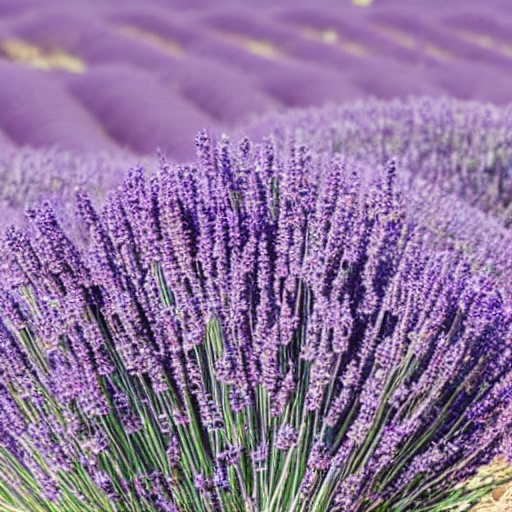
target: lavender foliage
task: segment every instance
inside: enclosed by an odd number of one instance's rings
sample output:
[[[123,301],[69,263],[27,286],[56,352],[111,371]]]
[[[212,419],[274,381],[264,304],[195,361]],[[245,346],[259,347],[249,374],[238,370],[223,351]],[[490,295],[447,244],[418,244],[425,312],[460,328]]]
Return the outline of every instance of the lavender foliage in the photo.
[[[45,200],[51,200],[57,209],[61,221],[66,222],[73,217],[73,199],[76,187],[85,187],[96,200],[104,199],[106,192],[122,183],[126,169],[133,161],[133,155],[127,152],[118,151],[114,153],[99,152],[95,153],[79,153],[50,148],[37,150],[25,148],[0,153],[0,231],[10,223],[23,224],[25,209]],[[148,157],[138,159],[148,165],[152,160]]]
[[[340,153],[357,161],[373,162],[359,169],[363,174],[367,168],[372,175],[375,167],[393,159],[396,164],[401,189],[407,197],[406,206],[408,215],[427,232],[431,246],[461,253],[472,266],[499,278],[501,286],[509,292],[512,279],[509,253],[512,249],[512,240],[510,231],[512,184],[511,110],[477,102],[460,101],[451,99],[413,98],[404,101],[398,100],[390,102],[374,101],[319,109],[299,110],[282,115],[273,114],[254,123],[248,130],[253,136],[270,135],[277,148],[284,148],[289,140],[311,144],[317,152],[328,155]]]
[[[282,149],[290,138],[309,145],[322,153],[349,155],[358,160],[381,164],[395,158],[401,171],[407,171],[409,185],[419,178],[437,187],[443,192],[459,197],[468,204],[498,217],[506,226],[510,226],[512,217],[512,107],[499,107],[485,103],[423,97],[404,100],[382,101],[375,100],[341,105],[330,105],[325,108],[293,111],[282,114],[272,114],[257,121],[246,131],[256,137],[271,135],[277,146]]]
[[[312,151],[297,143],[277,152],[269,140],[255,146],[245,137],[235,148],[225,137],[215,146],[203,132],[196,139],[198,159],[194,165],[172,166],[163,161],[157,174],[148,178],[141,167],[133,167],[122,187],[112,192],[100,212],[84,189],[76,193],[77,216],[89,232],[90,244],[81,250],[62,226],[47,202],[29,211],[30,228],[9,228],[5,235],[0,305],[0,506],[17,510],[230,512],[419,511],[448,509],[455,500],[451,491],[498,455],[511,427],[512,351],[507,347],[512,325],[510,302],[489,273],[476,272],[458,252],[432,245],[424,230],[413,222],[396,187],[396,168],[390,163],[382,174],[366,181],[349,160]],[[457,497],[471,500],[462,488]]]

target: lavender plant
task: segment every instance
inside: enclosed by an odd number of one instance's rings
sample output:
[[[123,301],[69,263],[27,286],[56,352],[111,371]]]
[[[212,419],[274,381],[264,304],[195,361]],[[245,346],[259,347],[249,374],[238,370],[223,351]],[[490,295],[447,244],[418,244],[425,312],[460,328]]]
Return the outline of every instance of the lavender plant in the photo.
[[[367,101],[345,105],[337,105],[270,115],[253,123],[248,132],[256,137],[266,136],[270,132],[278,147],[283,147],[290,136],[300,142],[313,146],[316,151],[328,154],[339,153],[369,162],[384,163],[394,157],[402,170],[408,171],[409,181],[422,178],[445,192],[458,196],[469,204],[498,217],[508,227],[512,222],[512,108],[495,107],[495,105],[451,99],[435,99],[426,97],[389,101]]]
[[[424,180],[414,179],[409,186],[402,186],[402,190],[407,196],[407,215],[420,225],[429,238],[429,245],[437,249],[448,250],[462,254],[473,269],[492,275],[498,280],[502,289],[510,295],[512,288],[512,268],[509,254],[512,250],[512,232],[497,216],[484,212],[477,206],[471,206],[463,199],[454,194],[447,194],[440,191],[439,187],[433,186]]]
[[[429,233],[430,243],[439,248],[446,248],[463,253],[473,268],[479,268],[499,277],[503,286],[509,288],[512,278],[509,255],[512,248],[509,228],[512,217],[512,147],[510,143],[512,131],[512,110],[478,102],[470,102],[451,99],[411,98],[407,100],[381,101],[377,100],[269,115],[253,123],[247,130],[257,137],[270,133],[277,148],[283,148],[290,137],[313,146],[316,152],[328,155],[341,153],[358,161],[371,162],[370,169],[391,159],[395,159],[401,188],[407,196],[407,215]]]
[[[24,219],[23,211],[28,207],[46,200],[51,200],[58,210],[59,218],[65,222],[73,217],[73,197],[75,188],[79,186],[86,187],[94,199],[103,199],[107,191],[122,183],[127,166],[133,162],[133,155],[127,152],[107,153],[76,153],[61,151],[55,148],[39,149],[20,148],[0,155],[0,232],[9,223],[22,223]],[[148,164],[152,161],[147,157],[138,158]]]
[[[512,353],[508,347],[512,317],[509,301],[488,275],[473,274],[467,263],[451,251],[434,250],[406,215],[401,195],[396,191],[394,165],[367,183],[341,157],[329,158],[296,145],[277,153],[268,140],[254,147],[245,137],[235,149],[224,138],[215,148],[204,132],[197,137],[198,162],[189,166],[171,166],[162,161],[159,173],[147,179],[141,167],[133,167],[124,183],[98,212],[86,191],[77,192],[77,214],[89,231],[91,244],[81,251],[59,224],[48,202],[28,211],[29,229],[8,228],[3,246],[2,289],[0,296],[0,511],[242,512],[409,511],[448,510],[462,500],[472,503],[483,490],[468,491],[462,483],[497,454],[511,426]]]

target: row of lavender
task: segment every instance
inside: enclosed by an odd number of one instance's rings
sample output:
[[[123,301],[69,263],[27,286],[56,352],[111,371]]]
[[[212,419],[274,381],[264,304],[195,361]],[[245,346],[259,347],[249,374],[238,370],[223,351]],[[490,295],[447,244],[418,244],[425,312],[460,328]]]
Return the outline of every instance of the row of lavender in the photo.
[[[252,124],[245,131],[256,139],[269,134],[277,147],[282,149],[292,140],[310,145],[319,153],[327,155],[338,154],[350,155],[357,161],[371,162],[370,173],[393,158],[397,163],[401,188],[407,196],[407,213],[430,233],[430,243],[439,248],[454,250],[469,258],[473,267],[483,269],[501,278],[501,285],[509,290],[512,276],[509,255],[512,249],[512,238],[509,228],[512,222],[512,107],[501,108],[488,104],[461,102],[450,99],[437,100],[422,98],[390,102],[368,101],[353,105],[329,106],[321,109],[299,110],[284,115],[273,114]]]
[[[322,133],[313,122],[328,115],[319,113],[289,119],[286,129],[273,129],[273,138],[254,146],[245,137],[234,148],[224,137],[215,148],[204,133],[197,138],[198,161],[186,167],[162,163],[149,179],[139,166],[132,169],[122,187],[112,192],[99,212],[84,187],[76,193],[77,217],[73,224],[89,229],[89,243],[82,250],[72,239],[77,235],[62,228],[48,203],[29,210],[27,228],[7,228],[1,256],[0,346],[0,508],[27,511],[287,511],[291,512],[448,510],[462,500],[471,502],[481,495],[456,487],[509,446],[512,353],[507,347],[512,325],[510,297],[499,281],[509,272],[505,258],[494,260],[494,246],[480,247],[487,239],[484,232],[469,240],[466,221],[499,234],[498,247],[507,246],[507,230],[485,214],[429,190],[429,208],[420,200],[421,182],[416,178],[404,186],[405,199],[397,190],[394,163],[379,171],[376,162],[395,151],[400,169],[406,163],[429,180],[435,157],[446,164],[437,185],[447,184],[456,193],[457,174],[487,190],[507,166],[480,167],[482,146],[497,161],[504,161],[507,148],[497,143],[504,129],[495,118],[483,138],[466,120],[484,124],[477,107],[443,105],[439,110],[459,109],[448,124],[465,121],[451,132],[420,122],[426,131],[390,132],[382,113],[363,124],[356,108],[353,127],[337,136],[330,123]],[[436,225],[441,215],[452,206],[460,209],[460,218]],[[494,193],[478,204],[499,211],[503,203]],[[399,133],[413,140],[406,151],[397,152]],[[309,140],[313,149],[288,141],[293,130],[295,139]],[[412,107],[394,104],[387,108],[405,113]],[[344,158],[328,144],[343,143]],[[454,145],[438,146],[444,136]],[[461,166],[476,159],[475,168]]]
[[[22,149],[0,152],[0,234],[10,224],[22,225],[25,220],[25,209],[47,200],[51,201],[60,221],[73,231],[80,240],[84,234],[77,231],[77,225],[73,222],[75,210],[73,197],[77,187],[85,187],[98,202],[104,202],[107,192],[122,184],[127,170],[133,163],[135,158],[141,163],[150,167],[154,164],[155,159],[151,157],[136,157],[128,152],[102,153],[98,152],[82,154],[62,151],[55,148],[36,150],[26,147]]]
[[[257,138],[270,134],[280,148],[290,139],[313,146],[316,151],[328,154],[342,153],[367,162],[382,164],[395,157],[401,168],[408,173],[409,183],[419,177],[462,199],[468,204],[497,216],[507,225],[512,222],[512,214],[509,207],[512,201],[512,106],[504,107],[445,99],[437,100],[426,97],[418,99],[387,101],[367,101],[352,105],[330,105],[320,109],[298,110],[283,114],[273,114],[255,122],[244,131]]]
[[[385,99],[411,94],[448,95],[460,98],[476,98],[502,105],[512,100],[510,7],[502,0],[436,2],[425,5],[407,0],[377,1],[365,10],[353,5],[352,0],[299,0],[276,3],[246,0],[242,3],[224,0],[213,3],[202,0],[159,0],[112,2],[50,0],[43,5],[34,0],[0,3],[0,148],[30,144],[40,148],[57,143],[63,149],[79,151],[115,150],[125,146],[138,153],[152,153],[157,145],[182,162],[194,158],[190,141],[198,130],[206,127],[227,130],[245,123],[253,116],[286,108],[324,105],[325,101],[342,102],[374,96]]]

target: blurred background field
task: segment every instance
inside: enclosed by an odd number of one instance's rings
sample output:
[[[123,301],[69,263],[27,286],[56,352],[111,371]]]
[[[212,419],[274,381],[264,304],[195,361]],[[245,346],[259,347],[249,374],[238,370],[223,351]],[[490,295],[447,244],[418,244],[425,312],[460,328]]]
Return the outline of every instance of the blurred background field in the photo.
[[[193,157],[192,139],[199,129],[226,131],[264,113],[375,97],[385,99],[415,95],[448,96],[506,104],[512,101],[512,9],[508,0],[461,0],[420,2],[416,0],[376,0],[372,2],[353,2],[349,0],[211,1],[203,0],[148,0],[143,3],[133,0],[53,0],[42,3],[36,0],[11,0],[0,3],[0,148],[27,145],[38,147],[55,145],[63,149],[88,151],[128,149],[139,154],[153,153],[157,145],[171,157],[183,161]]]

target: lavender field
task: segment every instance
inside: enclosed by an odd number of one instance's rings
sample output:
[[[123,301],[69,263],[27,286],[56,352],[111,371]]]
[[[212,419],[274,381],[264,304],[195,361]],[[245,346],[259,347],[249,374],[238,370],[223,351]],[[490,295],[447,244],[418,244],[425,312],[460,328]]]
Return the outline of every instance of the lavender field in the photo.
[[[281,0],[277,2],[182,0],[117,1],[113,0],[52,0],[43,4],[36,0],[10,0],[0,4],[0,112],[0,147],[29,145],[37,147],[56,145],[63,149],[91,151],[127,148],[135,152],[153,154],[156,146],[165,150],[169,157],[184,161],[194,157],[192,139],[200,129],[225,131],[248,122],[252,117],[293,107],[308,107],[370,98],[389,99],[410,95],[449,96],[504,105],[511,102],[512,13],[507,0],[461,1],[374,0],[370,8],[359,8],[347,0]]]
[[[512,510],[512,9],[508,1],[326,0],[216,0],[48,0],[8,0],[0,4],[0,512],[494,512]]]

